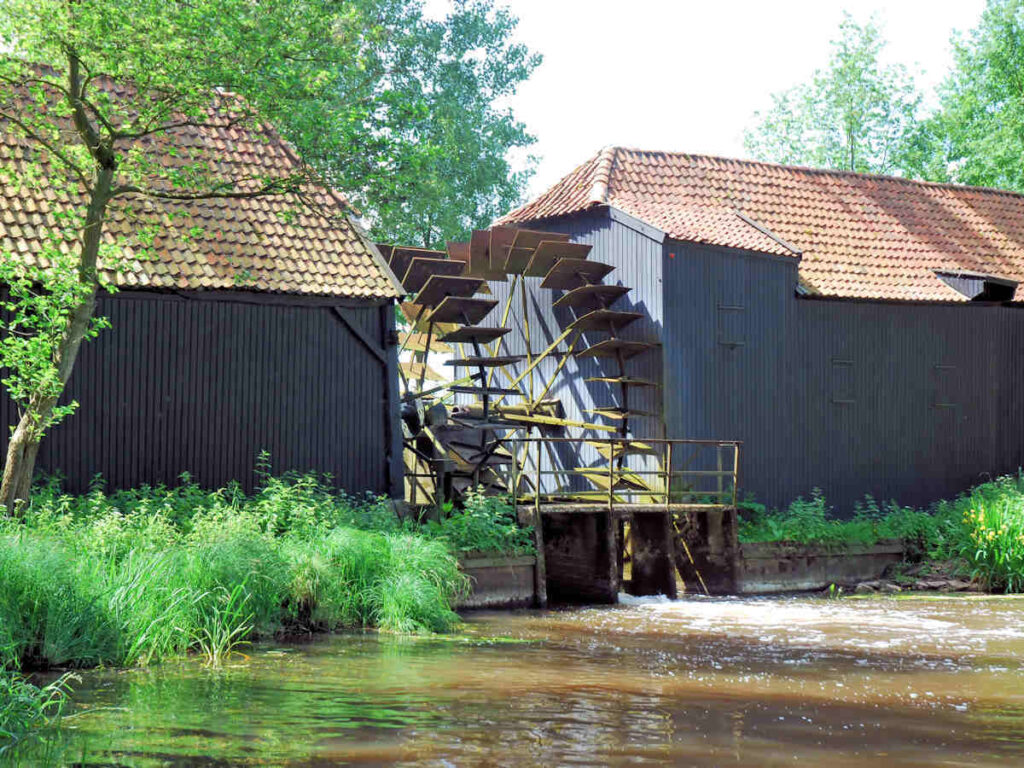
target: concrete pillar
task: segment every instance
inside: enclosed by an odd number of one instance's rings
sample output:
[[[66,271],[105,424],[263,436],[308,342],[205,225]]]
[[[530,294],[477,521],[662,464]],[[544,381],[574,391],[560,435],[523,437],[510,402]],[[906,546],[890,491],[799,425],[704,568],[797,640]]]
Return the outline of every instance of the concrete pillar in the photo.
[[[618,568],[618,545],[617,525],[605,512],[580,513],[543,514],[543,538],[548,598],[552,603],[575,604],[612,604],[617,602],[619,589]]]

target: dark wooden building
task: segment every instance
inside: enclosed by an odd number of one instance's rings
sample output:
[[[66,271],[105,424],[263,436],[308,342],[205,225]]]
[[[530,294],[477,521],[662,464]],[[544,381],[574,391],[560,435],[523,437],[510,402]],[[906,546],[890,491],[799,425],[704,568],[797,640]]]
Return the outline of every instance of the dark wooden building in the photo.
[[[1024,196],[1000,191],[690,155],[608,148],[586,162],[536,200],[509,214],[504,223],[571,234],[574,240],[594,245],[589,257],[615,265],[611,278],[633,290],[614,307],[644,312],[645,320],[631,325],[621,335],[659,344],[659,348],[632,361],[632,375],[658,379],[662,388],[637,391],[631,406],[652,414],[629,422],[634,436],[743,440],[741,486],[758,500],[778,507],[818,487],[839,510],[848,511],[866,494],[917,506],[957,494],[972,484],[1024,466],[1024,390],[1024,313],[1014,299],[1017,283],[1024,278]],[[616,396],[600,383],[585,383],[602,365],[594,360],[573,360],[551,394],[560,399],[572,419]],[[550,291],[536,290],[533,348],[546,346],[566,321],[552,308]],[[509,336],[508,349],[522,352],[524,340]]]
[[[351,217],[344,199],[328,189],[311,189],[305,202],[287,197],[217,200],[150,208],[162,221],[151,258],[138,260],[124,274],[106,274],[120,290],[102,296],[98,310],[113,326],[83,348],[66,392],[81,408],[44,438],[37,469],[65,476],[67,489],[81,492],[100,474],[109,489],[173,482],[186,470],[204,487],[217,487],[236,479],[251,489],[258,453],[269,451],[274,471],[297,470],[330,473],[336,486],[354,492],[401,494],[401,449],[398,417],[397,352],[393,340],[398,284],[378,252]],[[182,146],[199,147],[230,176],[254,178],[294,173],[300,164],[290,148],[267,129],[258,136],[229,126],[179,129]],[[34,259],[62,202],[44,188],[26,197],[25,190],[0,197],[0,253],[5,258]],[[107,230],[109,244],[118,236],[126,249],[140,248],[132,239],[131,213],[123,206],[113,209]],[[17,170],[25,155],[15,139],[0,139],[0,163]],[[18,415],[4,392],[0,397],[1,450]]]

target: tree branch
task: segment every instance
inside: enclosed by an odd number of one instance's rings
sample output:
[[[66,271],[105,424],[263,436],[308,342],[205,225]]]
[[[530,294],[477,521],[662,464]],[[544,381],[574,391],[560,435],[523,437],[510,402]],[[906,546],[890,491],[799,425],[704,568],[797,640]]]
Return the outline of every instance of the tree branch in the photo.
[[[68,77],[70,89],[69,102],[72,109],[73,121],[76,129],[90,153],[101,167],[107,169],[113,169],[115,165],[113,153],[109,148],[104,147],[98,134],[89,119],[83,101],[86,82],[82,80],[80,70],[80,62],[76,54],[69,49],[67,53],[69,65]]]
[[[25,134],[27,138],[40,144],[56,157],[75,174],[88,191],[92,189],[87,175],[59,149],[53,144],[41,136],[13,114],[5,110],[0,110],[0,117],[19,127]]]
[[[111,198],[132,194],[139,195],[158,200],[186,202],[213,199],[250,199],[266,196],[292,193],[299,194],[301,187],[301,183],[309,180],[289,177],[265,184],[258,189],[246,191],[229,190],[228,183],[223,184],[224,190],[217,187],[201,192],[182,192],[164,191],[133,185],[120,185],[111,191]],[[230,182],[231,186],[246,179]]]
[[[154,120],[150,122],[149,127],[132,132],[114,132],[114,140],[135,141],[160,133],[168,132],[178,128],[191,127],[197,128],[212,127],[223,129],[230,129],[255,116],[254,112],[250,111],[225,121],[221,121],[224,116],[219,114],[208,120],[195,120],[190,118],[178,121],[167,122],[153,127]]]

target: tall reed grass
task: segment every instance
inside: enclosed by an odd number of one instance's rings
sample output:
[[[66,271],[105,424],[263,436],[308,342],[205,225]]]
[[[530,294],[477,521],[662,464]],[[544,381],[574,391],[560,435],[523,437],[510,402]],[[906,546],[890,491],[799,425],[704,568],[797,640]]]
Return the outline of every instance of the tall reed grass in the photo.
[[[68,698],[71,676],[67,674],[42,687],[33,684],[21,675],[0,669],[0,765],[36,765],[49,763],[48,755],[51,750],[51,740],[60,723]]]
[[[6,667],[34,668],[145,664],[192,651],[202,653],[212,664],[220,663],[241,644],[277,633],[371,627],[400,632],[446,631],[459,621],[451,606],[466,584],[454,557],[444,542],[401,529],[387,505],[372,499],[357,500],[334,492],[313,476],[266,478],[261,491],[248,498],[235,487],[207,493],[187,480],[178,488],[147,488],[107,495],[100,488],[82,497],[65,496],[54,481],[38,488],[22,520],[0,520],[0,648],[8,648]]]

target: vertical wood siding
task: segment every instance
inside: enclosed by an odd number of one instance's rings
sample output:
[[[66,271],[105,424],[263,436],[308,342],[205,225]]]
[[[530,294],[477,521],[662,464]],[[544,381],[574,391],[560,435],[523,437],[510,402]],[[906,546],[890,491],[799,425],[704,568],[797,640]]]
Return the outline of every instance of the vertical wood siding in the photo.
[[[647,319],[630,327],[622,336],[662,343],[661,349],[630,361],[630,373],[663,381],[662,390],[636,392],[635,407],[661,415],[631,422],[634,436],[742,440],[741,486],[757,500],[778,507],[819,487],[839,513],[849,514],[864,496],[922,506],[957,494],[976,482],[1024,467],[1024,396],[1020,384],[1024,370],[1024,310],[1014,307],[975,305],[925,305],[798,299],[796,260],[657,238],[600,210],[530,226],[566,233],[594,247],[590,257],[617,266],[606,281],[632,286],[633,292],[617,306],[647,313]],[[613,402],[610,389],[582,381],[585,377],[612,370],[607,361],[570,361],[550,395],[560,398],[570,419],[590,420],[584,410]],[[528,279],[534,351],[542,350],[571,318],[552,312],[550,305],[559,294],[538,289],[538,279]],[[512,307],[514,331],[506,338],[509,353],[525,353],[518,301]],[[578,466],[598,462],[595,455],[562,456],[562,464]],[[501,310],[510,284],[491,284]],[[546,379],[558,360],[550,360],[538,376]]]
[[[40,471],[63,473],[69,491],[83,491],[95,475],[102,475],[109,489],[161,483],[172,484],[186,470],[204,487],[218,487],[236,479],[251,491],[255,461],[261,450],[269,451],[275,473],[290,470],[330,473],[336,486],[354,492],[386,493],[398,484],[388,470],[398,406],[390,401],[387,368],[327,306],[254,304],[209,300],[190,300],[158,294],[133,294],[102,298],[99,312],[111,319],[112,327],[83,347],[67,393],[82,406],[44,440],[38,463]],[[349,320],[383,351],[393,312],[392,307],[369,304],[345,311]],[[11,425],[17,418],[6,396],[0,396],[0,423]]]
[[[819,487],[839,512],[848,513],[866,494],[917,506],[952,496],[993,475],[1015,471],[1022,464],[1020,368],[1024,312],[1010,307],[975,305],[927,305],[799,299],[795,295],[796,263],[761,255],[669,241],[666,245],[666,332],[666,410],[672,435],[744,440],[742,486],[760,501],[778,507]],[[741,304],[728,332],[743,343],[737,346],[721,344],[721,306]]]
[[[613,309],[643,313],[645,317],[624,329],[618,337],[662,344],[662,249],[660,241],[619,221],[613,221],[605,209],[583,215],[535,224],[533,228],[569,234],[574,242],[593,245],[589,259],[612,264],[617,268],[602,282],[631,287],[631,292],[616,302]],[[618,362],[606,359],[569,359],[546,397],[560,399],[568,419],[576,421],[618,424],[586,412],[595,407],[619,405],[620,386],[584,381],[589,377],[618,375]],[[526,279],[532,351],[542,352],[575,318],[571,311],[551,308],[562,292],[540,288],[541,278]],[[633,387],[630,391],[630,407],[655,415],[631,420],[631,431],[634,435],[655,436],[662,435],[661,399],[659,390]],[[517,295],[512,303],[508,324],[514,329],[505,338],[503,347],[510,355],[527,353],[520,299]],[[661,351],[659,347],[626,361],[628,375],[655,380],[661,379]],[[605,463],[593,449],[586,446],[578,453],[564,444],[557,451],[557,464],[562,467],[581,467]],[[535,390],[539,392],[551,377],[561,358],[553,355],[535,369]],[[499,304],[493,312],[494,322],[500,320],[512,282],[490,283],[490,287]],[[582,349],[608,337],[605,332],[590,332],[576,347]],[[629,465],[635,468],[650,468],[643,457],[630,457]],[[587,486],[581,478],[575,485],[581,489]],[[603,433],[594,432],[586,436],[600,437]],[[579,430],[571,430],[571,435],[580,435]]]

